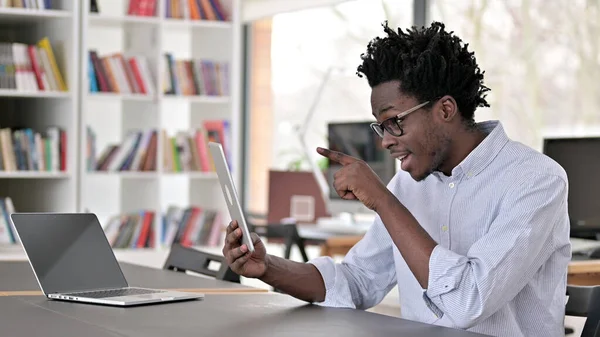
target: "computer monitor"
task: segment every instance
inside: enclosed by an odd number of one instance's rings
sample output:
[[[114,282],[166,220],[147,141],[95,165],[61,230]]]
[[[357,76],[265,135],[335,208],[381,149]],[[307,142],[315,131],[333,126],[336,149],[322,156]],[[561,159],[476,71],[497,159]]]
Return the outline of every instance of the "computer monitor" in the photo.
[[[389,155],[389,151],[382,147],[381,138],[371,129],[370,125],[371,121],[359,122],[328,123],[328,145],[329,149],[347,154],[365,161],[381,179],[386,184],[391,180],[396,172],[396,166],[395,159]],[[327,172],[327,180],[330,187],[329,191],[330,199],[341,199],[338,195],[333,187],[333,176],[337,170],[341,169],[341,165],[335,162],[329,161]]]
[[[577,237],[585,237],[596,238],[596,234],[600,234],[600,137],[588,137],[586,138],[545,138],[543,145],[543,152],[563,167],[567,174],[569,184],[568,203],[568,210],[571,223],[571,235]]]

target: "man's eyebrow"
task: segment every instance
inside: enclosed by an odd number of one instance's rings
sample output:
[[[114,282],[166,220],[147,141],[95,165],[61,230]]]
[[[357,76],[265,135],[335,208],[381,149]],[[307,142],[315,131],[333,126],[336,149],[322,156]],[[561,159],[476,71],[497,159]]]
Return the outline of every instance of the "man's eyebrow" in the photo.
[[[386,106],[385,106],[379,109],[378,114],[379,115],[383,114],[384,113],[393,108],[395,107],[392,105],[388,105]]]

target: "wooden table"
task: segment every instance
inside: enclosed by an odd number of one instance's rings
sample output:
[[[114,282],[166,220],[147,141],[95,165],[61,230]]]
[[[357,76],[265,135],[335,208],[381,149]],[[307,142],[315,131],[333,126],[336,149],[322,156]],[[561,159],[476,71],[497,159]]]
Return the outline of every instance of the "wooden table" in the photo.
[[[304,241],[320,244],[320,255],[323,256],[346,255],[349,250],[357,243],[361,240],[365,232],[349,231],[345,233],[333,231],[327,229],[319,228],[319,226],[311,225],[300,225],[298,228],[298,236]]]
[[[600,285],[600,259],[596,259],[592,260],[587,260],[571,261],[568,268],[568,284],[577,285]]]
[[[350,249],[360,241],[364,237],[361,235],[349,235],[347,236],[334,236],[327,239],[321,244],[321,248],[320,255],[333,257],[336,255],[346,255]]]

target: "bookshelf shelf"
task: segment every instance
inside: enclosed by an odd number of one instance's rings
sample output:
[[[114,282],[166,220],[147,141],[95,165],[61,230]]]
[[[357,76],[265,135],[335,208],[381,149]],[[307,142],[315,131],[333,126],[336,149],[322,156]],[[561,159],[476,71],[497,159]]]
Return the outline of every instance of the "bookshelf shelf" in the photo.
[[[163,172],[162,175],[169,177],[188,177],[191,179],[206,180],[210,180],[217,179],[217,177],[216,173],[212,172]]]
[[[221,104],[225,104],[230,103],[230,97],[226,96],[219,96],[197,95],[192,95],[188,96],[182,95],[164,95],[163,98],[166,101],[185,101],[193,103],[200,103]]]
[[[88,18],[91,25],[100,26],[112,26],[126,24],[154,25],[160,24],[160,19],[156,17],[150,17],[127,15],[112,15],[98,14],[90,13]]]
[[[5,23],[27,23],[38,22],[44,20],[71,19],[72,15],[71,11],[64,10],[42,9],[33,9],[11,8],[0,8],[0,22]]]
[[[109,101],[113,100],[134,101],[151,101],[155,100],[155,97],[151,95],[135,94],[123,94],[119,93],[99,92],[92,93],[88,93],[87,97],[91,100],[104,100]]]
[[[159,174],[156,172],[146,172],[124,171],[96,171],[94,172],[88,172],[87,174],[88,176],[105,177],[117,177],[129,179],[154,179],[159,177]]]
[[[192,179],[204,180],[208,180],[217,179],[216,173],[212,172],[145,172],[123,171],[90,171],[85,174],[91,177],[118,177],[130,179],[153,179],[161,177],[186,177]],[[0,174],[0,179],[2,176]]]
[[[163,18],[163,21],[166,28],[174,28],[178,29],[193,28],[207,28],[230,29],[234,26],[230,21],[221,21],[199,20],[178,19],[170,18]]]
[[[20,179],[24,178],[29,179],[66,179],[71,178],[71,174],[64,172],[50,172],[28,171],[17,171],[13,172],[0,172],[0,179]]]
[[[72,98],[71,93],[67,91],[66,92],[58,91],[25,91],[6,89],[0,89],[0,97],[21,97],[28,98],[26,97],[35,98]]]

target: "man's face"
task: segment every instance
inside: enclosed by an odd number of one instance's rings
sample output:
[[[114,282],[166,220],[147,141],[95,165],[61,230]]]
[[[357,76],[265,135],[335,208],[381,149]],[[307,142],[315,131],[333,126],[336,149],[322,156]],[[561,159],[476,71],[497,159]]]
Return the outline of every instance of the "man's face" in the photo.
[[[447,157],[450,149],[451,139],[443,124],[436,118],[435,114],[440,105],[436,101],[411,113],[404,117],[399,123],[404,133],[398,137],[392,135],[385,131],[381,146],[388,149],[393,157],[401,160],[401,168],[410,174],[414,180],[420,181],[439,168]],[[372,88],[371,99],[372,111],[378,123],[382,123],[386,119],[391,118],[422,103],[416,100],[411,96],[403,95],[399,89],[399,81],[389,81]]]

